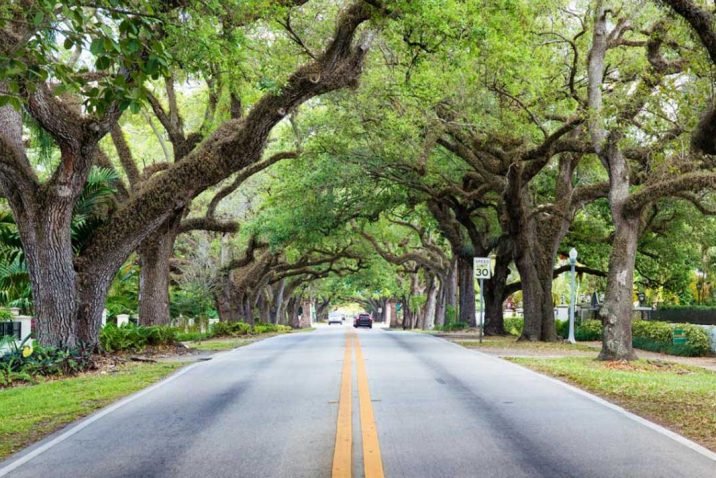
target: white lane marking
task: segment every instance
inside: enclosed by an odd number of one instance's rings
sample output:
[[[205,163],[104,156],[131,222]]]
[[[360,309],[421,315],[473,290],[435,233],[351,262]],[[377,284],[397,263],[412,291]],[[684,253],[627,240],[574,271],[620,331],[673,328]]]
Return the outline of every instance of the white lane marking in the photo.
[[[53,447],[61,443],[96,421],[124,406],[150,393],[158,388],[171,382],[198,366],[207,362],[198,362],[180,370],[159,382],[125,398],[91,415],[70,428],[55,438],[22,456],[0,469],[0,477],[5,476]]]
[[[656,432],[661,434],[716,462],[716,453],[689,439],[664,427],[632,413],[615,404],[581,389],[552,377],[535,371],[519,364],[477,350],[469,349],[448,340],[428,334],[414,334],[422,336],[428,335],[433,338],[460,348],[466,351],[478,354],[486,358],[516,367],[536,375],[543,379],[559,385],[575,393],[621,414],[632,420],[637,422]]]

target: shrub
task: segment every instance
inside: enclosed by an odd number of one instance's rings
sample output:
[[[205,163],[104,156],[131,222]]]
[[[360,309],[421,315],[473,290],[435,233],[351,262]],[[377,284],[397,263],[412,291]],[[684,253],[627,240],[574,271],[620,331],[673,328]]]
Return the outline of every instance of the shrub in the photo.
[[[0,308],[0,321],[11,321],[14,317],[11,311],[3,308]]]
[[[162,326],[138,326],[130,324],[119,327],[113,324],[108,324],[102,330],[100,334],[100,344],[102,349],[107,352],[128,351],[132,351],[137,352],[142,350],[148,345],[154,346],[163,345],[170,345],[177,342],[177,334],[176,330],[170,327]]]
[[[435,327],[435,330],[444,331],[448,332],[451,331],[463,330],[469,327],[467,323],[458,321],[459,322],[449,322],[439,327]]]
[[[524,320],[520,318],[508,318],[504,320],[504,328],[507,333],[514,336],[520,336],[522,332],[524,324]]]
[[[633,322],[632,327],[632,336],[666,344],[670,344],[672,342],[673,334],[672,324],[661,322],[654,322],[639,320]]]
[[[579,341],[585,341],[600,340],[602,336],[602,325],[601,321],[597,320],[583,320],[579,325],[575,327],[575,339]]]
[[[556,331],[558,336],[564,338],[564,339],[568,338],[569,332],[569,321],[567,320],[564,321],[558,320],[556,322]]]
[[[284,333],[288,332],[292,330],[292,328],[284,325],[264,323],[259,322],[254,325],[252,332],[253,334],[272,333]]]
[[[216,337],[241,336],[249,334],[251,330],[251,326],[249,324],[242,322],[218,322],[213,325],[211,329],[211,336]]]
[[[684,330],[687,341],[687,344],[691,350],[695,355],[707,355],[711,352],[710,342],[710,338],[707,332],[704,328],[690,324],[681,324],[673,328],[677,327]]]
[[[710,339],[706,331],[702,328],[695,325],[687,324],[675,324],[659,322],[635,321],[632,326],[633,338],[633,343],[634,347],[646,350],[682,356],[698,356],[707,355],[710,351]],[[686,344],[673,344],[673,331],[678,328],[683,330],[686,338]]]
[[[7,386],[16,381],[35,382],[38,376],[72,375],[89,369],[94,366],[90,351],[81,348],[65,349],[35,345],[31,355],[23,357],[23,345],[15,346],[13,342],[12,350],[0,357],[0,385]]]

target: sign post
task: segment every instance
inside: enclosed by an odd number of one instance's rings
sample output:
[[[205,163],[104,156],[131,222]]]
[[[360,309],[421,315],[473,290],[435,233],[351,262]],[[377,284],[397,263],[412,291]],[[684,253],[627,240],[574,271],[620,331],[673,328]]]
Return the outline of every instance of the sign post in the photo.
[[[491,278],[491,259],[488,257],[476,257],[473,259],[474,273],[474,277],[479,280],[480,294],[480,309],[479,332],[479,342],[482,343],[484,334],[484,316],[485,312],[484,297],[484,280]]]

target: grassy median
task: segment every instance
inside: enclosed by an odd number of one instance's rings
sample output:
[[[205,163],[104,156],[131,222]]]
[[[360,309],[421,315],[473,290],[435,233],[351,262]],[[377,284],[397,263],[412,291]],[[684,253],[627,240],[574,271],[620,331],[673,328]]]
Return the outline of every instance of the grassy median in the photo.
[[[5,458],[78,418],[86,416],[118,399],[142,389],[163,378],[183,364],[176,363],[128,363],[118,367],[115,372],[104,374],[93,374],[47,381],[34,385],[0,389],[0,460]]]
[[[563,380],[611,401],[636,414],[656,422],[716,451],[716,373],[702,368],[661,361],[643,360],[632,362],[602,362],[587,357],[536,358],[514,357],[509,360]]]

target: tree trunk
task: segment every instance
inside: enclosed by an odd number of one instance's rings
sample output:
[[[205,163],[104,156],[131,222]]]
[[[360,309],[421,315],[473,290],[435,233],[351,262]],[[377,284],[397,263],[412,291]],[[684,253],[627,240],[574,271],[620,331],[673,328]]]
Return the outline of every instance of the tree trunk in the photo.
[[[427,298],[427,302],[424,308],[424,314],[421,328],[427,330],[432,330],[435,325],[435,320],[437,301],[439,290],[439,284],[438,280],[434,275],[429,278],[428,286],[426,290]]]
[[[617,220],[614,240],[609,262],[609,268],[605,298],[599,313],[603,323],[603,340],[602,349],[599,355],[599,360],[633,360],[637,358],[632,346],[633,279],[635,263],[635,258],[639,234],[639,218],[622,218]]]
[[[404,330],[411,328],[412,318],[412,313],[410,309],[410,295],[404,296],[402,301],[403,305],[402,309],[403,313],[402,327]]]
[[[72,247],[70,232],[73,205],[70,199],[61,195],[52,195],[48,194],[44,202],[34,206],[30,205],[24,210],[19,210],[10,202],[22,242],[32,287],[33,301],[37,330],[37,339],[41,345],[66,348],[80,345],[77,333],[77,315],[79,306],[78,287],[78,280],[74,265],[74,255]]]
[[[96,348],[99,343],[99,336],[101,329],[102,315],[105,305],[108,291],[116,272],[114,267],[106,264],[99,268],[95,265],[90,271],[83,271],[80,267],[79,278],[79,296],[80,302],[77,319],[78,325],[78,336],[81,342],[92,349]]]
[[[459,321],[465,323],[470,327],[477,327],[476,318],[475,298],[474,275],[472,257],[458,256],[458,257],[457,265],[458,271],[459,305]]]
[[[173,256],[174,245],[177,236],[182,214],[178,213],[163,223],[160,228],[143,241],[138,250],[141,268],[139,286],[139,324],[144,325],[168,325],[171,320],[169,307],[170,261]]]
[[[390,328],[396,328],[396,329],[401,325],[400,322],[397,311],[397,306],[395,301],[390,299],[389,303],[390,311],[390,325],[389,323]]]
[[[516,261],[522,283],[524,318],[524,325],[522,334],[519,340],[538,341],[556,341],[556,332],[554,320],[554,308],[551,290],[552,280],[552,267],[540,271],[533,255],[521,252]]]
[[[242,301],[242,314],[244,321],[252,326],[255,324],[254,313],[252,303],[252,298],[248,293],[244,293]]]
[[[485,335],[497,336],[505,335],[503,306],[504,298],[504,293],[509,273],[509,267],[512,253],[511,249],[500,245],[498,248],[495,266],[491,279],[485,282]]]
[[[281,313],[284,300],[284,292],[286,283],[285,279],[281,279],[277,286],[274,286],[274,290],[273,299],[271,304],[270,317],[271,323],[277,324],[281,323]]]
[[[447,281],[447,277],[443,277],[440,281],[440,285],[437,292],[436,305],[434,327],[439,328],[443,326],[445,322],[446,304],[447,302],[446,297]]]

